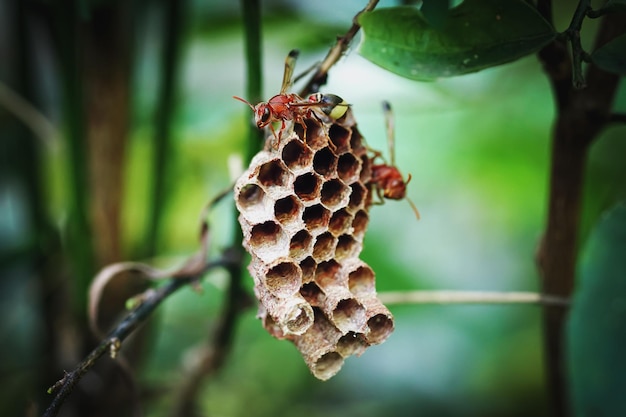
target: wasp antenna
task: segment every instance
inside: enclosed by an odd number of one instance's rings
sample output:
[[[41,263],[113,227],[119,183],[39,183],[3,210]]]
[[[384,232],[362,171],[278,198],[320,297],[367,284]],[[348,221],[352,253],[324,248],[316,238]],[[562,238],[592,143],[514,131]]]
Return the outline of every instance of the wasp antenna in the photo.
[[[407,176],[407,180],[405,181],[405,185],[408,185],[412,178],[411,174],[409,173]]]
[[[382,104],[385,117],[385,121],[387,132],[387,138],[389,153],[390,162],[392,166],[395,166],[395,130],[393,112],[390,103],[387,101],[383,101]]]
[[[421,219],[420,213],[419,212],[416,206],[412,200],[409,198],[407,197],[405,198],[410,205],[415,214],[418,221]]]
[[[233,98],[242,102],[246,104],[254,111],[254,107],[251,103],[246,100],[242,98],[237,96],[233,96]]]

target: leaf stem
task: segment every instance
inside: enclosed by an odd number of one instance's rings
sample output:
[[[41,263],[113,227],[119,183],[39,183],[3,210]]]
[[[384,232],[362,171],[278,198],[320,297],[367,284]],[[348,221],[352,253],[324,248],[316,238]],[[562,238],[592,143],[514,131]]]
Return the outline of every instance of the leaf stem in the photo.
[[[580,38],[580,32],[584,18],[585,18],[591,9],[590,0],[580,0],[574,13],[569,26],[566,30],[565,33],[570,41],[572,50],[573,79],[572,79],[574,88],[579,89],[586,87],[586,84],[582,69],[582,62],[588,60],[588,54],[583,50]]]
[[[338,37],[335,45],[330,49],[325,58],[319,66],[316,71],[302,89],[299,95],[304,96],[318,91],[320,87],[326,83],[327,75],[329,70],[341,57],[345,52],[360,28],[358,21],[359,16],[366,12],[372,11],[380,0],[369,0],[367,5],[358,13],[354,16],[352,25],[345,35]]]

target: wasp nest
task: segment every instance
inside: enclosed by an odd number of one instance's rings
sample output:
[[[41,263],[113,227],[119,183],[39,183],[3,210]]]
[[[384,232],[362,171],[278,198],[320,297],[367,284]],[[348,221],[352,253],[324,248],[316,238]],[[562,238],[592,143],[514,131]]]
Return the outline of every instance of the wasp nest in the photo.
[[[326,380],[339,372],[346,356],[362,354],[369,345],[382,343],[393,330],[393,316],[376,296],[374,272],[359,256],[368,222],[368,211],[371,201],[368,186],[371,176],[371,163],[350,109],[340,122],[323,123],[314,118],[304,120],[305,127],[298,124],[283,132],[279,143],[273,142],[253,158],[249,168],[238,180],[235,186],[235,197],[244,236],[244,248],[253,256],[249,268],[255,282],[255,293],[260,302],[259,314],[265,328],[276,338],[291,340],[300,351],[313,374],[319,379]]]

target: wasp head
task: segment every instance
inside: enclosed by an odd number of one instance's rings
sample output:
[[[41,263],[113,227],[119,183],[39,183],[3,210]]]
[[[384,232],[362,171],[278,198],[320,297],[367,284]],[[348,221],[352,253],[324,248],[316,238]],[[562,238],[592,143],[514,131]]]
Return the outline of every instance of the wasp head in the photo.
[[[397,200],[403,199],[406,195],[406,182],[401,178],[393,178],[387,183],[383,193],[383,196],[388,199],[392,199]]]
[[[255,118],[255,123],[259,129],[263,128],[268,125],[271,121],[272,117],[271,116],[271,111],[267,102],[262,102],[253,107]]]

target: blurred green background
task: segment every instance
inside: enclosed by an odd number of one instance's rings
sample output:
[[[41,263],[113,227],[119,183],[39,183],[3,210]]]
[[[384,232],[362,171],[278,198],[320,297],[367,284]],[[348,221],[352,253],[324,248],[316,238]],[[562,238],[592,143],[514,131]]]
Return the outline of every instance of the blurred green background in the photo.
[[[122,23],[113,28],[130,59],[99,56],[104,88],[98,91],[106,107],[107,77],[118,68],[128,72],[128,128],[120,158],[107,160],[121,169],[119,249],[106,260],[146,259],[170,266],[196,249],[198,220],[205,203],[231,184],[228,165],[233,156],[244,157],[250,109],[231,97],[246,95],[241,2],[195,0],[180,3],[174,15],[168,1],[92,1],[62,2],[1,0],[0,9],[0,82],[36,106],[56,129],[40,138],[14,114],[20,99],[4,96],[0,108],[0,376],[0,415],[39,415],[52,399],[43,391],[62,375],[61,369],[71,369],[93,343],[85,334],[85,289],[102,262],[98,255],[99,230],[81,234],[79,189],[95,190],[76,176],[90,164],[88,157],[76,157],[90,112],[88,105],[70,101],[82,72],[71,73],[68,59],[86,24],[98,31],[95,10],[124,9]],[[356,44],[332,70],[322,91],[338,94],[351,104],[360,129],[371,147],[387,151],[381,100],[391,101],[396,117],[396,162],[401,171],[412,175],[408,193],[423,217],[418,222],[406,201],[373,206],[362,258],[376,271],[378,291],[425,289],[536,291],[539,287],[534,255],[545,220],[551,126],[555,112],[550,87],[535,56],[472,75],[429,83],[411,82],[386,72],[358,56]],[[227,416],[415,416],[548,416],[543,370],[540,310],[533,306],[414,306],[389,306],[396,319],[396,331],[383,345],[372,347],[360,358],[349,358],[339,374],[327,382],[316,381],[292,344],[272,339],[249,308],[239,321],[231,354],[221,371],[204,385],[200,401],[204,415]],[[147,415],[167,415],[185,364],[192,363],[194,348],[206,340],[219,315],[227,273],[209,273],[198,294],[187,287],[165,301],[135,357]],[[344,33],[365,1],[265,1],[261,7],[264,98],[279,92],[285,54],[294,47],[302,50],[299,71],[322,59],[339,34]],[[624,195],[625,128],[611,127],[593,147],[588,167],[583,233],[585,237],[602,210]],[[214,255],[233,241],[233,211],[229,201],[210,213]],[[557,30],[565,29],[575,5],[563,0],[556,7]],[[161,161],[154,155],[156,138],[164,129],[172,138]],[[160,169],[164,172],[162,193],[155,196],[152,186]],[[626,110],[626,92],[620,91],[617,106]],[[68,21],[79,29],[72,34],[62,34]],[[158,218],[157,233],[150,224],[151,215]],[[593,22],[585,26],[585,36],[593,34]],[[165,95],[169,73],[172,95]],[[382,0],[379,7],[398,4]],[[177,46],[168,54],[168,41]]]

